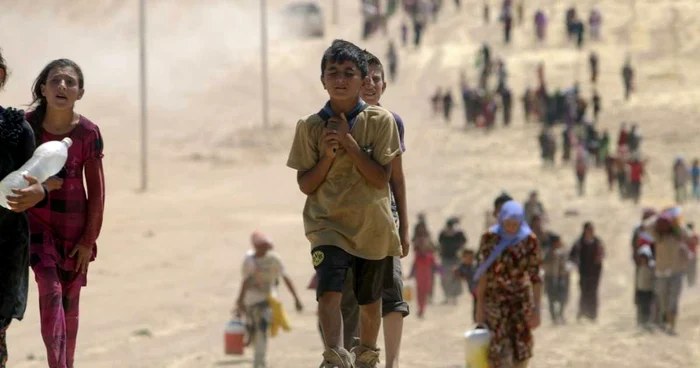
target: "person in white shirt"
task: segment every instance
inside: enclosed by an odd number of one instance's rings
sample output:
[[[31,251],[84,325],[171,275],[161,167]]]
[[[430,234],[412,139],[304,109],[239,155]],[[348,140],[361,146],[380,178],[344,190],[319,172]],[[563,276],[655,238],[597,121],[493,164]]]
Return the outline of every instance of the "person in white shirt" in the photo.
[[[303,307],[299,299],[291,279],[284,273],[284,268],[278,255],[272,251],[272,243],[269,238],[258,232],[254,232],[250,238],[254,249],[247,252],[242,266],[243,274],[239,297],[236,303],[235,314],[239,316],[246,314],[246,327],[248,331],[248,344],[254,343],[254,359],[253,368],[266,368],[267,337],[272,321],[272,309],[269,301],[269,297],[279,299],[278,286],[281,277],[294,297],[297,311],[301,311]]]

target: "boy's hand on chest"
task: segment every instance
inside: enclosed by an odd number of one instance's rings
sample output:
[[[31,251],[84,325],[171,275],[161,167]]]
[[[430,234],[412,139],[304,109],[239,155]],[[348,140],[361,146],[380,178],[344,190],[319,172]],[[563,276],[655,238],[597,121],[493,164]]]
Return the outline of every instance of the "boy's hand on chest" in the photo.
[[[341,116],[335,116],[331,117],[328,121],[328,128],[336,132],[338,136],[339,142],[342,146],[346,148],[354,142],[354,138],[350,135],[350,127],[348,122],[344,114],[339,115]]]

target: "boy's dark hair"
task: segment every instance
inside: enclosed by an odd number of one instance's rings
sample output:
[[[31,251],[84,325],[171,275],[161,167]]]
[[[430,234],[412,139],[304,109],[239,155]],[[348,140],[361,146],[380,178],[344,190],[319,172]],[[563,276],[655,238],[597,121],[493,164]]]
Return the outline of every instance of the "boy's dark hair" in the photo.
[[[473,249],[467,248],[463,248],[461,252],[461,256],[463,257],[467,255],[475,255],[475,251]]]
[[[385,81],[383,65],[378,57],[366,50],[364,50],[364,53],[368,63],[368,67],[374,66],[378,66],[380,68],[381,72],[382,82],[384,82]]]
[[[511,196],[504,192],[505,193],[500,194],[494,201],[494,208],[497,208],[501,206],[507,202],[513,200]]]
[[[321,76],[324,75],[326,65],[330,62],[333,63],[338,63],[348,61],[355,63],[363,78],[368,75],[368,63],[364,51],[354,44],[344,40],[336,39],[328,49],[327,48],[323,55],[321,65]]]
[[[0,71],[1,69],[3,73],[3,77],[0,80],[0,89],[3,87],[7,78],[8,74],[6,62],[2,55],[2,51],[0,48]]]

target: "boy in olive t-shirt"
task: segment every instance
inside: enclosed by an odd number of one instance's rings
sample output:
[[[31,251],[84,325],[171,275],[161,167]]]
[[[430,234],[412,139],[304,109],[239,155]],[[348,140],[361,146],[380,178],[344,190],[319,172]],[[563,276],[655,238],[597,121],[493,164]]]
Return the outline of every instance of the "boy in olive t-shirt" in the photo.
[[[298,123],[287,166],[297,171],[297,181],[301,191],[308,196],[303,213],[305,232],[311,244],[312,261],[318,276],[317,299],[319,303],[319,315],[326,347],[322,367],[361,368],[375,367],[380,359],[376,343],[381,323],[381,300],[385,267],[391,267],[392,257],[401,255],[401,247],[391,208],[389,183],[392,162],[401,152],[398,129],[391,113],[380,107],[369,106],[360,99],[360,90],[368,78],[368,63],[362,50],[351,42],[336,40],[323,56],[321,80],[330,97],[329,102],[317,113],[301,119]],[[353,286],[361,312],[360,345],[349,352],[343,348],[340,306],[344,282],[349,268],[355,276]]]

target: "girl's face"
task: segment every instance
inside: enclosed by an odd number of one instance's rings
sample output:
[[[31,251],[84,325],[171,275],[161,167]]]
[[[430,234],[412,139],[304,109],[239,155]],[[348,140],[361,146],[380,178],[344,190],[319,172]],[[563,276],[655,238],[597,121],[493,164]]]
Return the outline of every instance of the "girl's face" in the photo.
[[[76,101],[82,98],[84,91],[79,85],[79,77],[75,70],[71,67],[58,67],[51,70],[47,77],[45,83],[41,85],[41,90],[42,94],[46,99],[49,107],[61,110],[72,109]]]
[[[507,219],[503,221],[503,227],[506,232],[511,235],[513,235],[517,233],[520,227],[521,223],[520,221],[512,219]]]

